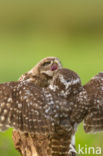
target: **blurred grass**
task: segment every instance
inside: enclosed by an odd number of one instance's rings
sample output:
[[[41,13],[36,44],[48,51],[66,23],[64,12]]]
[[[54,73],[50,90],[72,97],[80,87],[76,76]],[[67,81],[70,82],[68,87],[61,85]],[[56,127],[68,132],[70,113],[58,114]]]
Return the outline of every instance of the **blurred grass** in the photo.
[[[90,78],[98,73],[98,72],[103,71],[103,1],[92,0],[82,1],[83,0],[75,1],[77,0],[69,1],[41,1],[24,1],[11,1],[4,0],[6,1],[0,1],[0,82],[4,82],[16,80],[24,73],[30,69],[41,59],[48,56],[55,56],[59,57],[62,62],[64,67],[69,68],[77,72],[80,76],[83,84],[89,81]],[[92,146],[99,146],[103,148],[103,133],[96,134],[90,135],[85,134],[83,128],[82,124],[81,124],[76,135],[76,148],[80,144],[84,147],[85,145]],[[14,148],[12,140],[12,129],[0,134],[0,156],[19,156],[19,154]],[[103,156],[103,150],[101,155]]]
[[[0,82],[3,82],[17,80],[20,76],[23,73],[29,70],[33,66],[41,59],[48,56],[56,56],[60,58],[64,66],[64,67],[69,68],[77,72],[80,76],[83,83],[84,84],[93,76],[98,73],[98,72],[103,71],[103,60],[102,62],[103,56],[103,40],[101,36],[95,36],[84,35],[86,36],[81,35],[68,38],[64,36],[60,37],[59,35],[54,36],[49,34],[45,36],[44,35],[32,34],[33,35],[23,36],[18,36],[18,35],[14,37],[9,35],[0,38],[0,52],[1,50],[0,57]],[[103,146],[102,137],[103,139],[103,135],[101,132],[100,134],[88,135],[84,133],[83,126],[81,125],[76,135],[76,147],[79,144],[84,147],[86,143],[86,145],[91,146],[95,145],[99,146]],[[6,131],[8,132],[0,133],[0,156],[4,156],[4,155],[8,156],[13,155],[17,156],[19,155],[14,149],[14,148],[12,140],[12,134],[11,130]]]

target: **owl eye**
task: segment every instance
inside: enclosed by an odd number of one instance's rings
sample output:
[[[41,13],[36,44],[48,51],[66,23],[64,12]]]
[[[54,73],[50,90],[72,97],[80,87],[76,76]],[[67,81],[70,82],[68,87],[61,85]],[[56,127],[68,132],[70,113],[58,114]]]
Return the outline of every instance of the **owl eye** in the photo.
[[[49,61],[42,64],[44,65],[41,66],[46,66],[52,63]]]
[[[69,80],[67,80],[67,83],[71,81]]]

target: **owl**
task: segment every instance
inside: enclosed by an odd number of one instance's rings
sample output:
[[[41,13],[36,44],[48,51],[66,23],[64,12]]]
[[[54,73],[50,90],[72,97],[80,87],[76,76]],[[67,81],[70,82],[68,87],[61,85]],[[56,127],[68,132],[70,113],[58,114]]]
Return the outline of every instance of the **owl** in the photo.
[[[1,131],[11,127],[24,133],[31,136],[33,135],[35,142],[33,142],[34,146],[27,145],[30,150],[34,152],[35,155],[40,156],[71,156],[75,154],[70,151],[70,145],[72,144],[72,140],[75,133],[78,125],[84,118],[87,113],[88,107],[87,92],[83,87],[80,80],[79,76],[74,72],[68,69],[61,68],[56,71],[53,77],[51,82],[50,80],[50,85],[46,88],[35,85],[33,81],[25,80],[14,82],[5,83],[0,85],[0,127]],[[23,156],[25,154],[21,152]]]
[[[38,63],[35,67],[28,72],[24,74],[20,77],[19,81],[27,81],[31,82],[36,85],[40,87],[44,87],[46,88],[50,84],[50,80],[51,81],[53,76],[56,71],[57,70],[61,68],[62,68],[62,67],[61,63],[59,59],[55,57],[49,57],[45,58]],[[29,139],[30,140],[34,138],[34,136],[33,134],[31,138],[26,131],[26,133],[21,133],[21,132],[17,130],[13,130],[13,138],[15,146],[16,149],[19,150],[22,155],[24,149],[23,147],[23,150],[21,149],[23,145],[23,143],[24,145],[26,141],[27,143]],[[41,139],[40,139],[42,136],[38,138],[38,143],[37,143],[38,145],[40,141],[41,143]],[[27,139],[27,135],[29,136]],[[25,142],[24,140],[25,137]],[[46,140],[45,137],[44,139]],[[33,146],[34,148],[34,143]]]
[[[88,112],[84,120],[84,128],[86,133],[93,133],[101,131],[103,131],[103,73],[100,73],[98,74],[89,81],[84,87],[84,88],[87,92],[88,96],[89,104],[90,105],[88,109]]]

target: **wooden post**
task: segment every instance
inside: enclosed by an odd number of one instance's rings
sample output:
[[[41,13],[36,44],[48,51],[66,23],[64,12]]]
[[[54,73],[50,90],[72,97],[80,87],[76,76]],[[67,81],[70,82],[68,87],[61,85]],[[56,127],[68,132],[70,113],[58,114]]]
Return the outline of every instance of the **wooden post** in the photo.
[[[49,156],[50,152],[47,149],[48,145],[48,141],[46,140],[49,140],[44,137],[41,137],[41,139],[39,135],[38,137],[33,134],[23,133],[16,130],[13,130],[13,139],[16,150],[18,150],[22,156]],[[39,140],[38,138],[39,136]]]

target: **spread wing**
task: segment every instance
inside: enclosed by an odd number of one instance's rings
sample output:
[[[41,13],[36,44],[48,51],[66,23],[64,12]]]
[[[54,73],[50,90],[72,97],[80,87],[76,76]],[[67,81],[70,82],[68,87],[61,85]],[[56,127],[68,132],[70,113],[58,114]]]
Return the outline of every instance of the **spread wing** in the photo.
[[[103,131],[103,73],[100,73],[97,75],[88,82],[84,87],[86,89],[89,99],[89,104],[90,104],[87,116],[86,117],[84,120],[84,129],[86,133],[90,133],[95,132]]]
[[[24,132],[27,132],[31,134],[35,134],[39,137],[38,133],[39,134],[43,134],[43,136],[46,136],[47,146],[45,147],[44,145],[46,151],[50,150],[52,156],[53,155],[66,155],[70,151],[71,155],[75,155],[76,154],[72,151],[70,146],[71,142],[72,133],[74,133],[73,128],[70,123],[69,121],[64,118],[59,127],[59,123],[57,122],[57,124],[53,126],[53,124],[51,127],[51,123],[55,124],[55,120],[56,121],[58,121],[58,117],[55,113],[55,111],[53,112],[49,112],[51,111],[49,106],[51,105],[52,110],[56,110],[56,106],[54,105],[53,104],[53,99],[52,99],[50,94],[52,94],[50,91],[48,95],[48,90],[43,90],[36,87],[32,84],[28,83],[21,81],[23,82],[12,82],[8,83],[0,84],[0,130],[2,131],[7,129],[10,127],[20,130]],[[40,150],[41,148],[41,142],[42,138],[37,138],[35,141],[35,145],[37,140],[37,144],[38,146],[38,141],[40,141]],[[23,133],[21,133],[21,137],[22,136],[26,135]],[[57,106],[57,112],[59,108]],[[48,114],[50,113],[51,115]]]
[[[41,90],[33,85],[31,84],[28,85],[27,83],[23,82],[12,82],[8,83],[0,84],[0,129],[1,131],[5,130],[10,127],[21,130],[22,131],[27,131],[31,132],[33,131],[38,132],[40,131],[45,132],[48,128],[49,127],[47,122],[45,118],[45,116],[43,116],[43,108],[45,103],[45,99]]]

